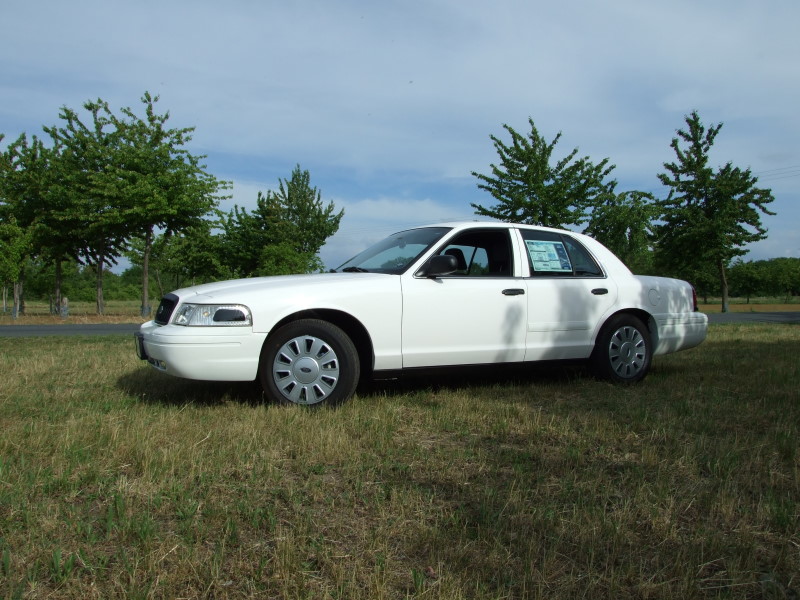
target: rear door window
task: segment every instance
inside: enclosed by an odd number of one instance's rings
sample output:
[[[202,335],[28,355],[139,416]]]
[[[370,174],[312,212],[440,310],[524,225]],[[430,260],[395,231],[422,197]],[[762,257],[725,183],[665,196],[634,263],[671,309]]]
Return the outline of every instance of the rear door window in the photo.
[[[603,271],[588,251],[576,240],[572,237],[554,232],[521,229],[532,276],[545,277],[603,277]]]

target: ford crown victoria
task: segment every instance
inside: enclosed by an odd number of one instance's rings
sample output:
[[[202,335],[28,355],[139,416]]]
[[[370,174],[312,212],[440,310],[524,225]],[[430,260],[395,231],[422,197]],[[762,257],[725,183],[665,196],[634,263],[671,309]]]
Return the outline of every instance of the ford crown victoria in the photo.
[[[370,247],[330,273],[254,278],[212,283],[174,291],[163,297],[154,320],[143,324],[136,336],[137,355],[165,374],[191,379],[225,381],[260,381],[268,398],[281,402],[302,404],[339,403],[352,395],[361,377],[379,378],[418,368],[578,359],[586,361],[597,376],[619,383],[636,383],[646,376],[654,356],[692,348],[706,339],[707,316],[697,311],[695,291],[688,283],[674,279],[635,275],[603,245],[584,235],[568,231],[515,224],[468,222],[422,227],[399,232]]]

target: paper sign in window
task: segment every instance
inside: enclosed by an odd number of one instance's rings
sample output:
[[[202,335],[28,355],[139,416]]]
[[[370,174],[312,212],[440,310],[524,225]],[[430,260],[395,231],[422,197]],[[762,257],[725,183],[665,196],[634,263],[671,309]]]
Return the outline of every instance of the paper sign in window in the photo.
[[[536,272],[572,272],[572,268],[569,256],[562,241],[546,241],[526,240],[526,244],[531,260],[533,267]]]

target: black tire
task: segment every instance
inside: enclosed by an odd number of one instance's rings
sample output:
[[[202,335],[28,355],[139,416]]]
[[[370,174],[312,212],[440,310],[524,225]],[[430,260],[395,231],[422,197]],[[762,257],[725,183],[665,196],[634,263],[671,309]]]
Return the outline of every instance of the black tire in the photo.
[[[617,383],[629,384],[641,381],[648,373],[652,358],[652,340],[649,330],[639,319],[631,315],[621,314],[613,317],[604,324],[595,343],[595,347],[590,359],[591,368],[595,376]]]
[[[355,391],[360,375],[360,361],[354,345],[345,332],[333,324],[318,319],[304,319],[286,324],[268,337],[263,347],[259,371],[259,377],[265,393],[272,400],[286,404],[317,405],[336,405],[348,399]]]

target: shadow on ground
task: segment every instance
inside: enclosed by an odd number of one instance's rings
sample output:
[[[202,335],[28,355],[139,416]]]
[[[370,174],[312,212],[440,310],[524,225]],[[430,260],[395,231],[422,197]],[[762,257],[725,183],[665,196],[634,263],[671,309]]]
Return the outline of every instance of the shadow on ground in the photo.
[[[371,381],[362,381],[357,392],[360,397],[365,398],[376,395],[394,397],[426,391],[456,390],[476,386],[506,385],[514,383],[524,385],[534,383],[562,383],[590,377],[581,366],[565,364],[539,364],[534,366],[504,365],[500,366],[462,367],[422,371],[405,374],[399,379]],[[219,382],[197,381],[172,377],[144,367],[119,377],[116,384],[119,389],[147,404],[159,404],[168,406],[199,405],[210,405],[231,401],[249,405],[268,404],[258,382]]]

